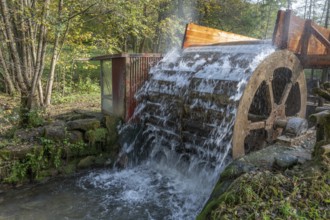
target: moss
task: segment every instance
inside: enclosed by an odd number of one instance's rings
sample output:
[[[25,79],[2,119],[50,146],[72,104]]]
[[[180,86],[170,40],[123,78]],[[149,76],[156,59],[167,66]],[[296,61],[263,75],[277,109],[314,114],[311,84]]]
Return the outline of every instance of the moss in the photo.
[[[213,200],[211,201],[206,205],[202,211],[196,218],[196,220],[202,220],[211,219],[211,215],[213,210],[217,208],[220,202],[219,200]]]
[[[312,155],[315,159],[316,158],[320,160],[322,158],[324,151],[322,150],[322,146],[329,144],[330,144],[330,141],[323,140],[318,142],[317,142],[314,147],[314,149]]]
[[[48,168],[50,169],[41,170],[38,178],[39,179],[35,179],[40,182],[45,180],[51,177],[57,176],[56,175],[60,172],[57,169],[53,168]]]
[[[234,180],[226,191],[210,200],[200,214],[197,219],[330,219],[330,167],[319,162],[312,161],[304,167],[284,173],[278,173],[267,171],[255,171],[244,174]],[[317,170],[320,172],[312,172]]]
[[[330,140],[330,112],[328,111],[324,111],[312,115],[309,117],[312,122],[317,123],[317,130],[316,139],[317,141],[326,140]]]
[[[313,88],[312,92],[317,95],[325,99],[330,101],[330,93],[326,90],[319,88]]]
[[[67,164],[64,165],[59,169],[60,173],[67,175],[69,175],[75,173],[77,169],[77,165],[79,161],[79,159],[72,159],[74,160],[70,160]]]
[[[9,159],[13,156],[12,155],[11,151],[3,149],[4,150],[0,150],[0,161],[2,160],[4,161],[11,160]]]
[[[98,128],[94,130],[90,130],[86,132],[85,136],[89,143],[93,145],[97,142],[105,143],[107,141],[108,131],[107,129],[103,128]]]
[[[95,156],[88,156],[79,161],[78,166],[77,164],[77,168],[82,169],[90,168],[90,167],[94,166],[96,158]]]
[[[119,117],[111,116],[105,116],[106,123],[106,127],[108,130],[108,144],[111,145],[115,144],[117,142],[118,138],[118,134],[117,127],[121,120]]]

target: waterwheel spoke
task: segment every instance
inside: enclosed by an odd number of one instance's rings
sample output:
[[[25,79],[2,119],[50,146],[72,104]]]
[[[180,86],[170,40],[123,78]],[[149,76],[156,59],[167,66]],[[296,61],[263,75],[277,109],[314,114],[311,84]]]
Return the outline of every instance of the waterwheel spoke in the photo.
[[[281,97],[279,104],[280,105],[281,105],[285,104],[290,92],[293,85],[293,83],[291,82],[286,85]]]
[[[264,129],[266,126],[266,121],[259,121],[257,122],[253,122],[249,123],[248,127],[249,131],[253,130]]]
[[[272,83],[269,81],[267,84],[267,88],[268,88],[266,92],[268,104],[268,107],[269,105],[272,111],[274,108],[274,96]]]

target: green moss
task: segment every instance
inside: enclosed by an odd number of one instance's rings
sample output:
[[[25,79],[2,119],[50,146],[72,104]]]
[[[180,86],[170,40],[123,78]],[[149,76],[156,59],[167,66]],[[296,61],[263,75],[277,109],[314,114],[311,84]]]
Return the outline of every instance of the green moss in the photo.
[[[69,175],[75,173],[77,169],[77,165],[79,160],[77,159],[73,159],[75,160],[71,160],[68,164],[65,165],[60,169],[61,173],[66,174],[64,175]]]
[[[326,165],[313,161],[300,169],[292,170],[284,174],[267,171],[255,171],[246,173],[235,179],[224,193],[213,197],[207,204],[197,219],[330,219],[330,168]],[[319,170],[319,172],[313,172],[313,170]]]
[[[3,149],[4,150],[0,150],[0,160],[5,160],[3,161],[11,160],[9,159],[13,156],[12,155],[11,151]]]
[[[91,130],[87,131],[85,135],[87,140],[88,140],[90,144],[94,145],[97,142],[105,143],[107,141],[108,131],[107,129],[103,128],[98,128],[94,130]]]
[[[108,144],[111,145],[115,144],[118,138],[118,136],[117,127],[121,120],[119,117],[111,116],[105,116],[106,122],[106,127],[108,130]]]
[[[326,90],[319,88],[313,88],[312,92],[317,95],[329,101],[330,101],[330,93]]]
[[[330,144],[330,141],[323,140],[318,142],[317,142],[314,147],[314,149],[312,155],[315,159],[316,157],[317,159],[322,160],[322,156],[324,152],[323,151],[321,147],[325,145]]]
[[[90,167],[94,166],[96,158],[95,156],[88,156],[80,160],[77,166],[77,168],[82,169],[90,168]]]

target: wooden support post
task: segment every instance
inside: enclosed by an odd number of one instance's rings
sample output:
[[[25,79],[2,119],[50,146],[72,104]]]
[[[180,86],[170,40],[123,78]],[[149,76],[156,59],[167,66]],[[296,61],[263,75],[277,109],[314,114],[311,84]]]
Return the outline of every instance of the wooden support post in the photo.
[[[311,36],[312,20],[308,19],[307,21],[306,19],[304,30],[304,34],[302,35],[301,46],[301,54],[304,58],[305,59],[308,53],[308,48],[309,40]]]
[[[288,44],[290,28],[290,24],[292,12],[291,10],[286,10],[285,16],[284,18],[283,33],[282,31],[283,35],[283,37],[282,35],[280,46],[279,44],[280,49],[284,49],[288,48]]]

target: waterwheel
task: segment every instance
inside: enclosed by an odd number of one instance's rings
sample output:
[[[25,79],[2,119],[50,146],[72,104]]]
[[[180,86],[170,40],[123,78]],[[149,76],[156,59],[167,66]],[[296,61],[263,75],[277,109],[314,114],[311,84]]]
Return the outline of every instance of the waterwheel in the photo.
[[[171,54],[166,57],[151,71],[149,80],[145,85],[139,98],[144,99],[140,116],[145,124],[144,135],[145,144],[154,146],[162,151],[166,149],[174,150],[190,160],[195,155],[213,166],[230,154],[233,158],[237,158],[252,151],[260,149],[277,138],[281,134],[286,123],[291,117],[304,117],[306,106],[306,87],[303,69],[297,57],[292,53],[286,50],[277,50],[270,44],[266,42],[238,45],[225,45],[190,47],[175,55]]]
[[[291,117],[305,117],[307,94],[306,84],[303,69],[297,57],[292,53],[286,50],[280,50],[273,53],[258,65],[245,88],[244,92],[240,100],[237,112],[233,135],[233,157],[236,158],[243,155],[251,150],[257,145],[263,145],[259,142],[269,142],[275,140],[283,131],[283,124]]]

